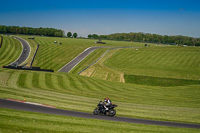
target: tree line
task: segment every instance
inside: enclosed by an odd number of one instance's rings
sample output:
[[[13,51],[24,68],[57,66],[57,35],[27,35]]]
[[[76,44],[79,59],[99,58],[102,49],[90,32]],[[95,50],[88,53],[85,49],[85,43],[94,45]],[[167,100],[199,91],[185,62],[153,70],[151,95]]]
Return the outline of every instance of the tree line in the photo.
[[[50,28],[45,28],[39,27],[41,28],[24,27],[14,26],[10,26],[0,25],[0,33],[4,33],[17,34],[35,35],[51,36],[57,37],[61,37],[65,36],[65,35],[64,31],[60,29]]]
[[[108,35],[104,35],[90,34],[89,33],[88,38],[101,39],[110,40],[127,41],[133,41],[142,42],[155,43],[170,44],[174,44],[174,45],[178,44],[181,45],[196,46],[200,46],[200,38],[196,38],[192,37],[178,35],[176,36],[160,35],[156,34],[144,33],[141,32],[137,33],[130,32],[132,33],[117,33]]]

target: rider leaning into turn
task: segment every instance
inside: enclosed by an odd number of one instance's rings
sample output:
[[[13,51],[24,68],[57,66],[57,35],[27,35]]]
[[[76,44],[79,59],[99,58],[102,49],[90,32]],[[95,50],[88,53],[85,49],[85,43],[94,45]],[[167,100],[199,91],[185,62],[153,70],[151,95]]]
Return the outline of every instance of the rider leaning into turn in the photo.
[[[111,100],[107,97],[105,97],[104,102],[104,107],[107,111],[108,109],[108,108],[111,104],[112,106],[112,104]]]

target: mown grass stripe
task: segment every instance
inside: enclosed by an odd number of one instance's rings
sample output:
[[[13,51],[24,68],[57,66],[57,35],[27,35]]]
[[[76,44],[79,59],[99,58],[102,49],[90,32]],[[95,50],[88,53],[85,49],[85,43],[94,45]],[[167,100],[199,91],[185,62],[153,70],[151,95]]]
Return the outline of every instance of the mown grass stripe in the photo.
[[[33,87],[36,88],[40,88],[39,75],[39,73],[33,73],[32,82]]]
[[[64,81],[63,76],[59,75],[57,75],[57,82],[60,87],[61,88],[65,90],[68,88],[66,87]]]
[[[17,84],[19,86],[17,87],[27,88],[27,82],[26,81],[27,77],[27,73],[23,72],[21,73],[20,73]]]
[[[22,50],[20,43],[12,38],[10,37],[5,37],[4,46],[0,49],[0,53],[3,53],[1,54],[0,55],[0,65],[7,65],[12,62],[18,58],[20,53],[21,53],[21,48]]]
[[[48,82],[45,80],[45,76],[46,76],[45,73],[43,72],[39,74],[39,85],[40,85],[40,88],[47,90],[50,89],[47,87],[46,82]],[[48,88],[48,89],[47,88]]]
[[[3,44],[2,50],[1,48],[0,50],[2,51],[0,57],[1,55],[1,61],[0,59],[1,63],[1,64],[5,64],[5,62],[7,62],[5,59],[8,54],[9,54],[9,50],[12,48],[12,44],[8,38],[9,37],[6,37],[4,42],[2,42],[6,44]]]
[[[51,80],[54,87],[54,89],[55,89],[59,91],[63,91],[64,89],[59,85],[58,76],[59,75],[51,75]]]
[[[52,75],[48,73],[45,73],[45,83],[47,87],[47,88],[54,89],[55,89],[55,88],[52,82]]]

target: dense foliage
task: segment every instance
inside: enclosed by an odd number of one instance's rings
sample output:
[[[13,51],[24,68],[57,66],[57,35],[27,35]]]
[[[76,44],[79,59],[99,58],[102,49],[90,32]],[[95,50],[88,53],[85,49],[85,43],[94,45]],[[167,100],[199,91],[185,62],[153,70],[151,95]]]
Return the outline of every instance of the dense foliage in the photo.
[[[60,29],[48,28],[41,28],[43,27],[38,28],[26,27],[12,26],[8,26],[0,25],[0,33],[4,33],[19,34],[34,35],[41,35],[48,36],[63,37],[64,35],[64,31]]]
[[[169,44],[176,44],[192,46],[200,46],[200,38],[196,38],[185,36],[177,35],[179,36],[174,36],[162,35],[146,33],[138,32],[140,33],[134,33],[130,32],[132,33],[118,33],[107,35],[101,35],[99,36],[95,34],[89,34],[88,37],[89,38],[99,39],[97,38],[110,40],[129,41],[146,42],[158,43]]]
[[[67,37],[71,37],[72,35],[71,31],[70,33],[69,31],[67,34]]]
[[[73,33],[73,38],[77,38],[78,34],[77,33]]]

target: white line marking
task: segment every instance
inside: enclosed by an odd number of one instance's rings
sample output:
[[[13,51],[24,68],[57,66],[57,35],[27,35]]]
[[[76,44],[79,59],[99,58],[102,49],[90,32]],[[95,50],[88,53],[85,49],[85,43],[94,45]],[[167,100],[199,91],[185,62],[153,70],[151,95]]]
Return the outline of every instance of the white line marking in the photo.
[[[20,64],[18,65],[20,65],[27,61],[29,57],[31,52],[31,48],[28,42],[29,41],[26,41],[26,40],[19,37],[20,39],[25,40],[28,45],[30,49],[29,52],[28,56],[25,61]]]
[[[94,51],[97,49],[95,49],[86,56],[74,65],[75,66],[71,68],[68,72],[68,73],[75,67],[83,60],[88,56]]]
[[[69,64],[74,60],[80,55],[86,51],[87,50],[93,47],[90,47],[86,49],[73,59],[68,63],[58,70],[59,71]]]

